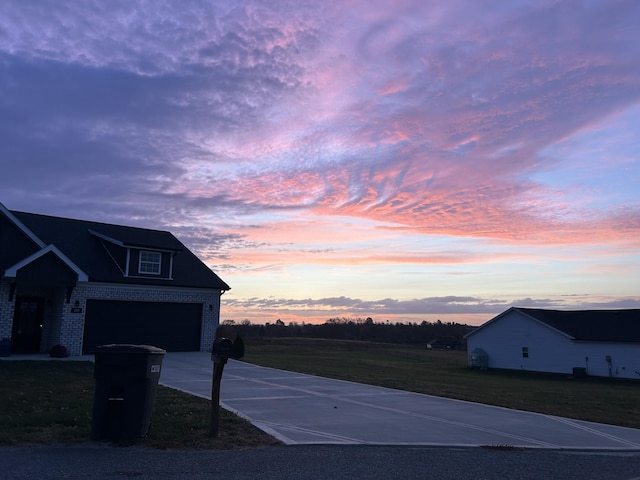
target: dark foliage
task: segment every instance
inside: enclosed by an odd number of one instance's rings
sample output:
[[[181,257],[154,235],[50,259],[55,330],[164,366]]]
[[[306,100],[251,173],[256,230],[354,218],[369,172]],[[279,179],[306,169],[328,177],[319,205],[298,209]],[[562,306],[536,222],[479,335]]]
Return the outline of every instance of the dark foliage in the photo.
[[[435,322],[407,323],[374,322],[371,318],[362,319],[332,318],[321,324],[305,324],[291,323],[287,325],[279,319],[275,323],[253,324],[246,322],[237,323],[232,320],[225,320],[219,329],[225,336],[232,337],[239,335],[245,338],[268,337],[295,337],[369,341],[401,344],[424,345],[439,338],[447,338],[454,339],[456,344],[455,349],[466,349],[466,340],[462,337],[476,327],[450,322],[444,323],[439,320]]]

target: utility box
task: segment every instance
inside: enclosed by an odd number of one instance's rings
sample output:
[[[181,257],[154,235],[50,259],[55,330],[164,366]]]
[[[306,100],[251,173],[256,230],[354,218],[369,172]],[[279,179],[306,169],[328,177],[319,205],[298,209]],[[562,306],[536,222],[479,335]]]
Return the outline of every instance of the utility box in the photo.
[[[488,366],[489,358],[487,352],[480,348],[475,348],[469,355],[468,364],[469,368],[483,370],[487,370]]]
[[[97,347],[95,355],[94,378],[96,382],[93,412],[91,438],[95,440],[112,440],[133,441],[147,435],[149,431],[154,407],[158,382],[160,377],[162,361],[166,351],[157,347],[145,345],[112,344]]]

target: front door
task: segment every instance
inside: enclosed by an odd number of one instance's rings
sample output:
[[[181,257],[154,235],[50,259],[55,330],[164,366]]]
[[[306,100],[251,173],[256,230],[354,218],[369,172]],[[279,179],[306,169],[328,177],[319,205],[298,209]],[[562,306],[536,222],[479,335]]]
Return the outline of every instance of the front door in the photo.
[[[44,299],[40,298],[22,297],[17,297],[16,302],[13,322],[12,337],[12,343],[11,347],[12,351],[18,353],[39,352],[40,350],[42,331],[44,316]]]

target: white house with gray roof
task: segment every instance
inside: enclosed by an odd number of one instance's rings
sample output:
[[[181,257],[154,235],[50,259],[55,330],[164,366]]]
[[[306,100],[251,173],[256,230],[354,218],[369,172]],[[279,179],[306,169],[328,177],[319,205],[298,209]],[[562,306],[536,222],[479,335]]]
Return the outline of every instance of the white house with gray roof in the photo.
[[[490,320],[466,335],[470,367],[478,356],[486,354],[487,368],[505,369],[635,379],[640,380],[640,309],[567,311],[521,308],[513,307]]]

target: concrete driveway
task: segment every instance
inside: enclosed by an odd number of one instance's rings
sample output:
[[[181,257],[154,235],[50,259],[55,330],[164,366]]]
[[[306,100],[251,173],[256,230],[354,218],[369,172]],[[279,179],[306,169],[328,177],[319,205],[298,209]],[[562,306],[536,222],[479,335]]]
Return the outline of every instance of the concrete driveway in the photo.
[[[593,423],[497,407],[324,378],[268,368],[231,360],[225,367],[221,389],[221,402],[224,407],[250,420],[253,424],[288,444],[366,444],[389,445],[489,446],[510,446],[555,449],[640,450],[640,430]],[[164,359],[160,383],[201,397],[211,398],[212,363],[208,353],[168,353]]]

